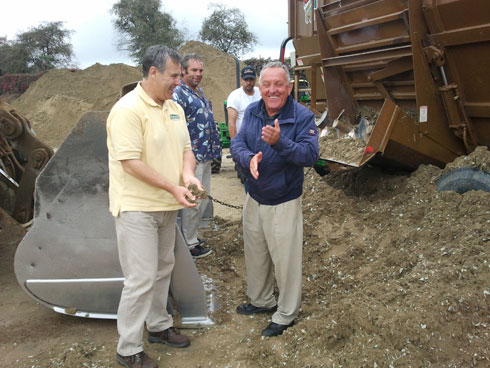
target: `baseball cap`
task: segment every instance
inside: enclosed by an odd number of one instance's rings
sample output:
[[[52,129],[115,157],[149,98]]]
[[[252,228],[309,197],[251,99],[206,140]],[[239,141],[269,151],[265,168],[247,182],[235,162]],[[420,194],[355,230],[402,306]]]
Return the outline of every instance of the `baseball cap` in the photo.
[[[256,75],[255,71],[252,67],[248,66],[247,66],[243,68],[241,72],[241,78],[245,80],[246,79],[256,79]]]

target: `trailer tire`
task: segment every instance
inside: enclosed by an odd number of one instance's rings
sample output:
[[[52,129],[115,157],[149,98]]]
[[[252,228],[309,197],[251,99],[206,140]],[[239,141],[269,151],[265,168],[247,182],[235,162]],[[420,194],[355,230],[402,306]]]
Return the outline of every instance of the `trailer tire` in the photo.
[[[460,168],[451,171],[443,176],[436,182],[438,191],[455,191],[460,194],[462,194],[472,190],[482,190],[486,192],[490,192],[490,174],[487,172],[471,168]]]
[[[330,169],[328,166],[322,166],[314,165],[313,168],[316,172],[316,173],[322,177],[323,177],[330,173],[331,170]]]

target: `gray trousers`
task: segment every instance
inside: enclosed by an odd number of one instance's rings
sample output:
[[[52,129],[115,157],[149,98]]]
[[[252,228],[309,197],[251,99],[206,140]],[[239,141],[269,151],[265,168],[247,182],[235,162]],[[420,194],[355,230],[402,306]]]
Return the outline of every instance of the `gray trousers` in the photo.
[[[278,205],[271,206],[261,205],[248,194],[245,200],[243,212],[243,227],[245,262],[247,273],[247,293],[252,304],[258,307],[272,307],[276,305],[274,294],[274,275],[278,285],[279,293],[277,304],[278,308],[272,317],[272,321],[279,324],[288,324],[296,318],[299,312],[301,302],[302,282],[302,256],[303,226],[302,203],[301,197]]]
[[[191,208],[184,208],[182,211],[182,232],[187,245],[191,248],[198,244],[198,229],[203,215],[209,200],[208,199],[198,200],[199,204],[195,207]],[[197,163],[195,171],[195,176],[198,178],[209,194],[211,193],[211,160],[201,163]]]
[[[162,211],[158,212],[123,212],[115,219],[119,258],[123,274],[125,279],[117,314],[117,326],[119,334],[117,352],[124,356],[136,354],[143,350],[143,335],[145,321],[148,330],[154,332],[161,331],[173,326],[173,318],[167,311],[167,302],[171,276],[174,264],[175,228],[177,211]]]

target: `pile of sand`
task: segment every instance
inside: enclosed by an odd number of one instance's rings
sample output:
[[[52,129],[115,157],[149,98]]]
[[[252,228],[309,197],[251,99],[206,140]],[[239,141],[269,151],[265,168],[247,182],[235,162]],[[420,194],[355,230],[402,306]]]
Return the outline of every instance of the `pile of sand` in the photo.
[[[28,90],[17,99],[12,102],[11,106],[31,121],[34,130],[39,138],[46,144],[54,148],[58,148],[82,116],[89,111],[100,111],[109,110],[120,96],[121,86],[141,79],[141,69],[123,64],[102,65],[97,63],[90,67],[83,70],[63,69],[50,70],[30,86]],[[205,64],[204,76],[201,84],[206,96],[213,104],[216,121],[225,121],[223,104],[232,90],[236,88],[236,67],[235,58],[201,42],[190,41],[179,50],[180,54],[195,53],[200,55]]]
[[[101,65],[97,63],[90,67],[83,70],[56,69],[48,71],[40,79],[33,83],[25,93],[11,103],[11,106],[31,121],[34,130],[39,138],[45,143],[54,148],[58,148],[81,117],[88,111],[98,111],[109,110],[119,97],[121,87],[126,84],[141,79],[141,69],[122,64]]]

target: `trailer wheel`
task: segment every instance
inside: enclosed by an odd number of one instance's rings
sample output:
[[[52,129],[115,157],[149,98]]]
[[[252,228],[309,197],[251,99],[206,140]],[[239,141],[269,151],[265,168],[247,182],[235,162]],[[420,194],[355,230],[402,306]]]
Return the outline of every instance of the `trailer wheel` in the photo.
[[[459,168],[447,173],[436,182],[438,191],[455,191],[460,194],[462,194],[472,190],[482,190],[490,193],[490,174],[487,172],[470,168]]]
[[[317,174],[318,174],[322,177],[323,177],[329,173],[330,173],[330,168],[327,166],[320,166],[314,165],[313,167]]]

